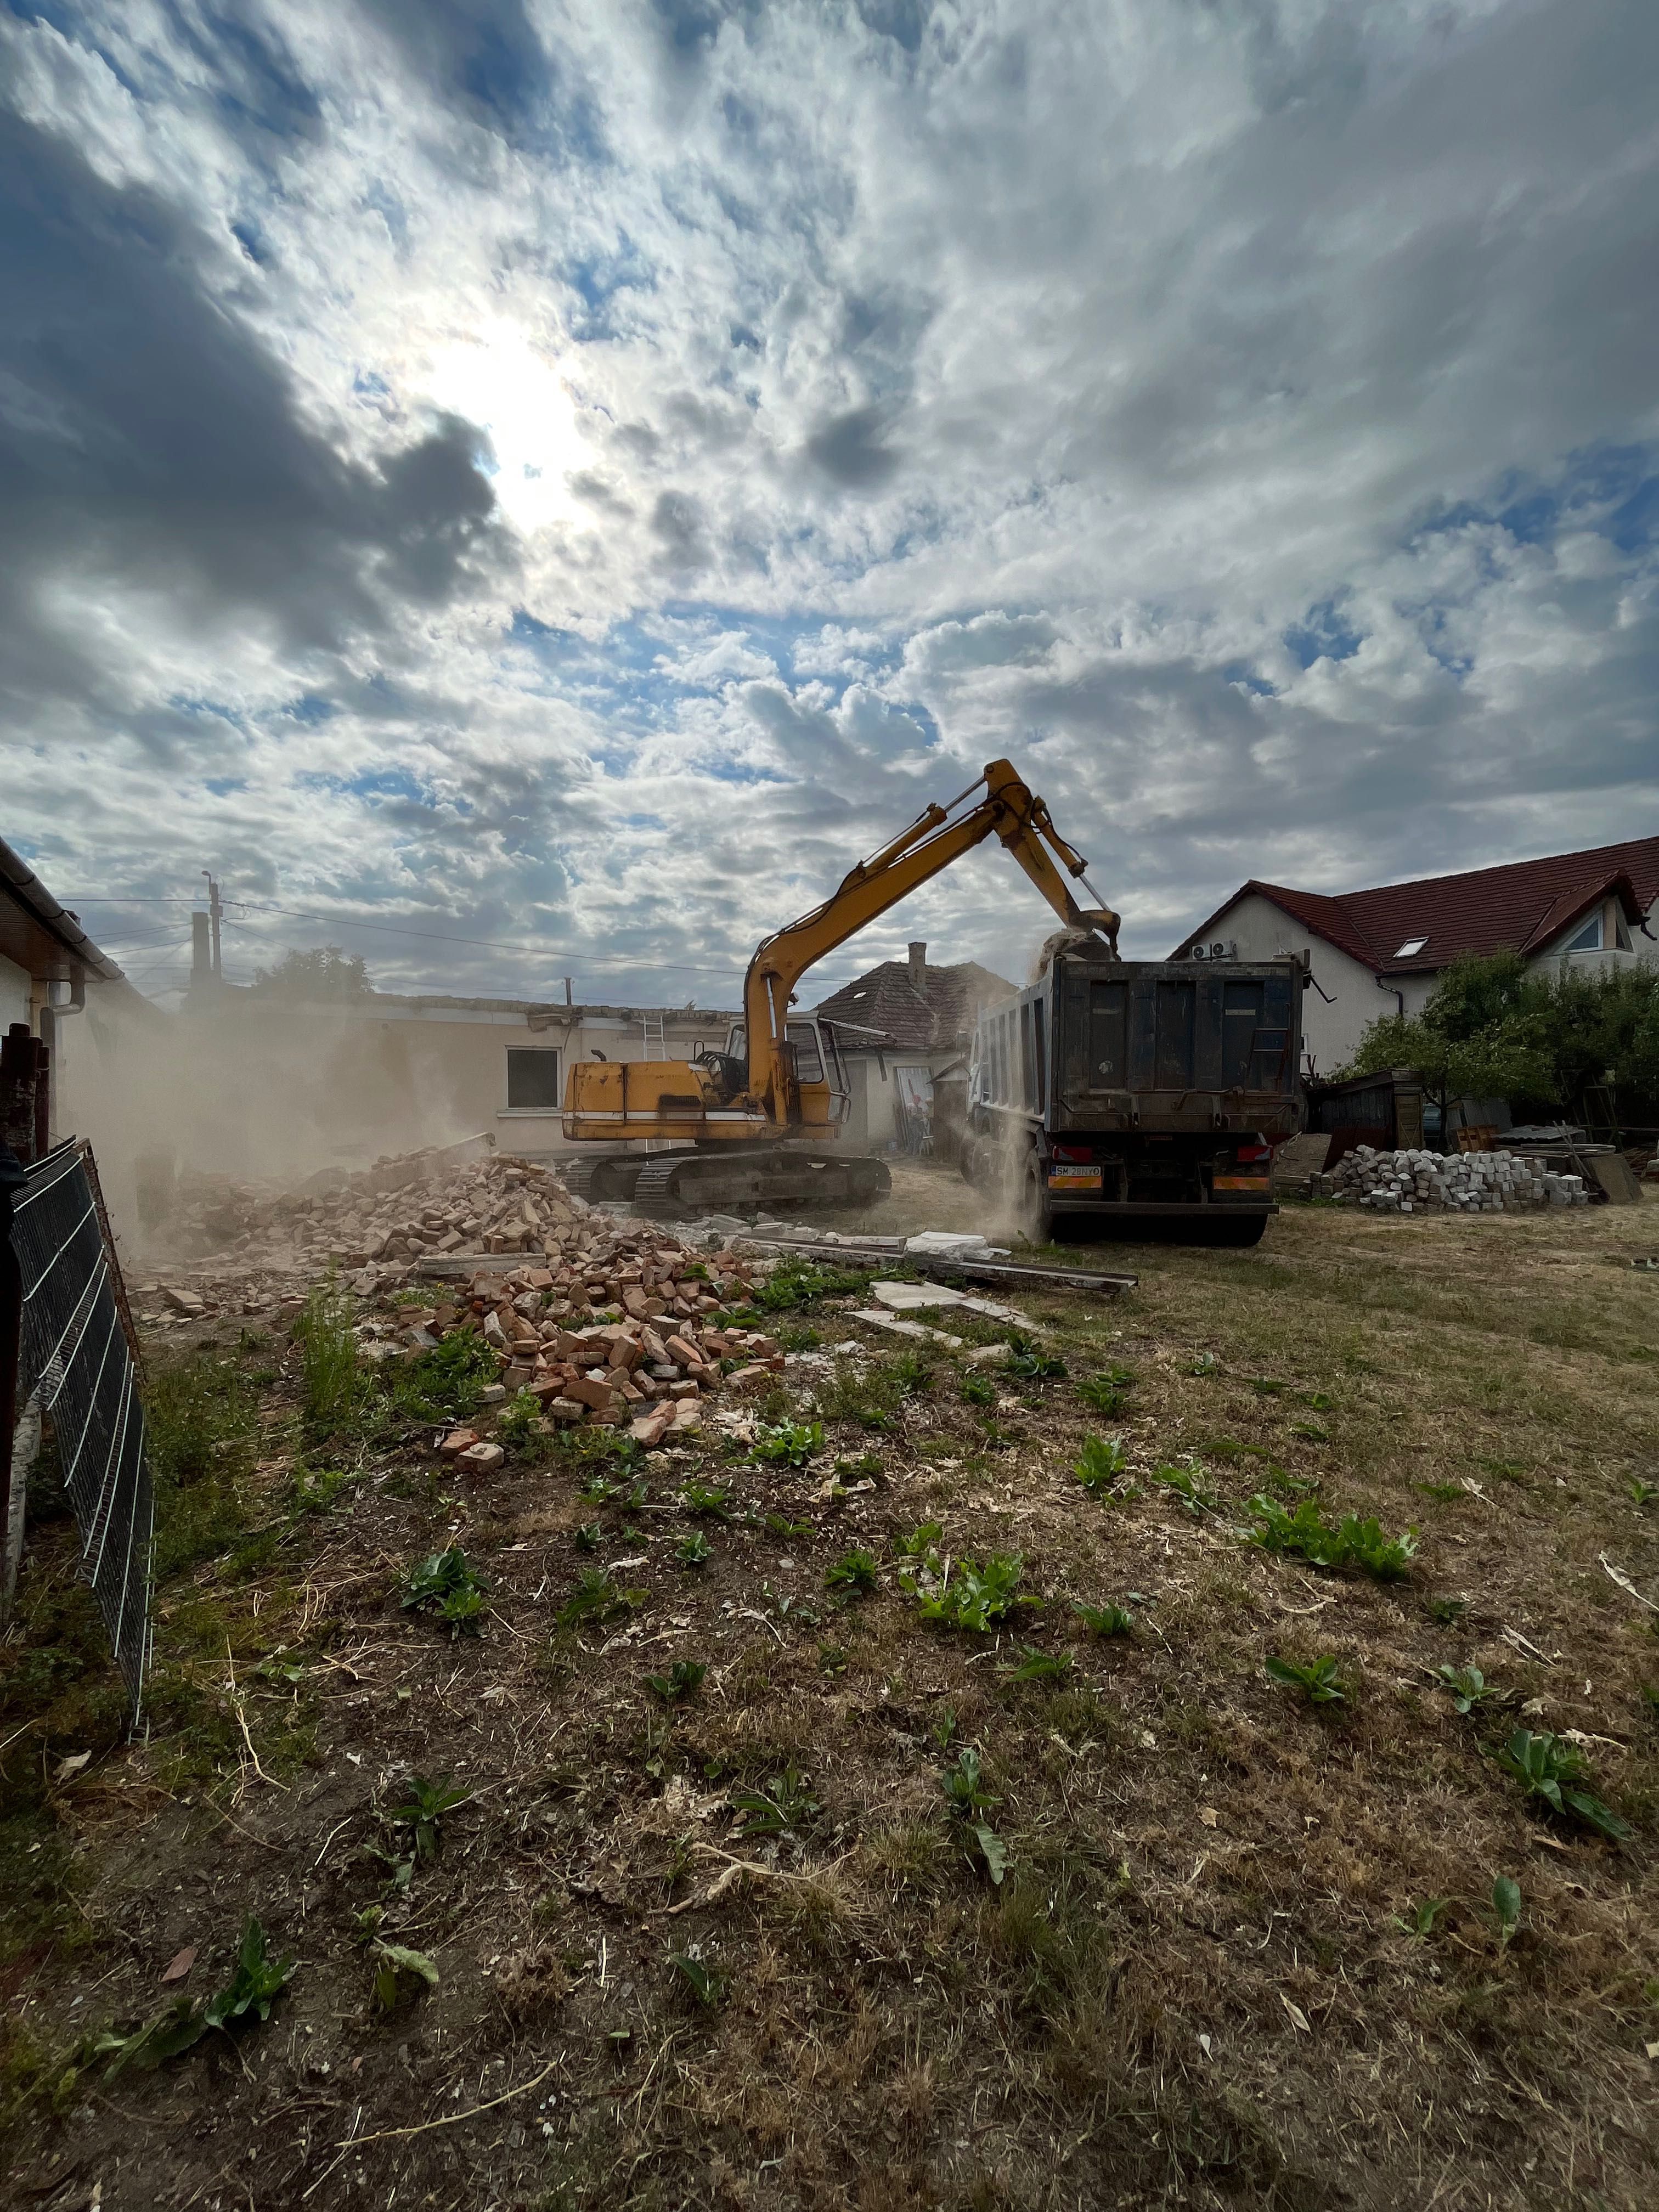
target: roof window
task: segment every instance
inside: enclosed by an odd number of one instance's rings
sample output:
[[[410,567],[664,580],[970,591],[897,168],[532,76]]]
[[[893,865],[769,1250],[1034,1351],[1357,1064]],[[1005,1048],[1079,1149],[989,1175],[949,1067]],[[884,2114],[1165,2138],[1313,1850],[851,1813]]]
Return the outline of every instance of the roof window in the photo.
[[[1427,936],[1419,936],[1407,939],[1397,949],[1393,957],[1398,959],[1411,957],[1421,952],[1428,941]]]
[[[1603,944],[1601,913],[1598,911],[1581,927],[1563,949],[1567,953],[1601,950]]]

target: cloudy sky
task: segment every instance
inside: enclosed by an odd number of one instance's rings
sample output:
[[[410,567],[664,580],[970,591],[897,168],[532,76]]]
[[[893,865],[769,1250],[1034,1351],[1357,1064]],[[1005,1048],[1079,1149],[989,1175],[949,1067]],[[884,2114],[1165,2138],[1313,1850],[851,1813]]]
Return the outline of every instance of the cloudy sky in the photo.
[[[1246,875],[1334,889],[1659,831],[1655,538],[1659,507],[1659,9],[1649,0],[7,0],[0,16],[0,669],[4,834],[151,992],[176,984],[201,869],[223,882],[229,973],[329,938],[366,953],[384,987],[489,992],[728,1004],[757,936],[816,901],[853,860],[1002,753],[1020,764],[1126,919],[1125,950],[1158,956]],[[922,892],[814,975],[827,988],[912,938],[1022,975],[1048,914],[994,846]]]

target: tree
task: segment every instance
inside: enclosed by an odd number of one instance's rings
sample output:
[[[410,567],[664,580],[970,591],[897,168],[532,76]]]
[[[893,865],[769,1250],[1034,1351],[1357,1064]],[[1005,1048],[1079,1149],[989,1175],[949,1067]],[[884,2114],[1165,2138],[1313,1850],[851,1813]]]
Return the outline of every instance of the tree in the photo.
[[[1557,974],[1531,969],[1512,951],[1485,958],[1466,957],[1445,969],[1419,1015],[1385,1017],[1369,1025],[1346,1074],[1370,1074],[1394,1066],[1414,1066],[1442,1104],[1453,1097],[1504,1097],[1522,1114],[1576,1109],[1587,1086],[1609,1083],[1626,1121],[1651,1121],[1659,1097],[1659,966],[1644,963],[1589,974],[1562,963]]]
[[[290,949],[272,969],[258,969],[251,989],[257,994],[295,1001],[336,1001],[362,999],[374,994],[362,955],[346,955],[337,945],[309,951]]]

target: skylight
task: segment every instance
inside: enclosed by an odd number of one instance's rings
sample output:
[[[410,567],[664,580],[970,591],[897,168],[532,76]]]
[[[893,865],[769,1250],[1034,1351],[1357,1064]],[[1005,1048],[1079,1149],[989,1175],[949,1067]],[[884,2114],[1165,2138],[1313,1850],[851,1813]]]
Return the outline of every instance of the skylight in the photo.
[[[1393,957],[1396,959],[1413,957],[1422,951],[1428,940],[1425,935],[1408,939],[1401,945]]]

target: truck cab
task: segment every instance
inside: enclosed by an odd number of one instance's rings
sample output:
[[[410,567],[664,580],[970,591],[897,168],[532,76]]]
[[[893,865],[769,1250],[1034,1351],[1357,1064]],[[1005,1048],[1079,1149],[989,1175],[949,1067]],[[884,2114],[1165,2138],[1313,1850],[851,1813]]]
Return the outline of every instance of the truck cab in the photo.
[[[1097,940],[1059,950],[1024,991],[980,1016],[970,1057],[964,1176],[1012,1201],[1021,1226],[1033,1242],[1047,1242],[1060,1221],[1106,1236],[1170,1224],[1170,1232],[1197,1243],[1254,1244],[1270,1218],[1272,1151],[1301,1127],[1301,963],[1292,957],[1248,963],[1222,958],[1176,963],[1118,962]]]

